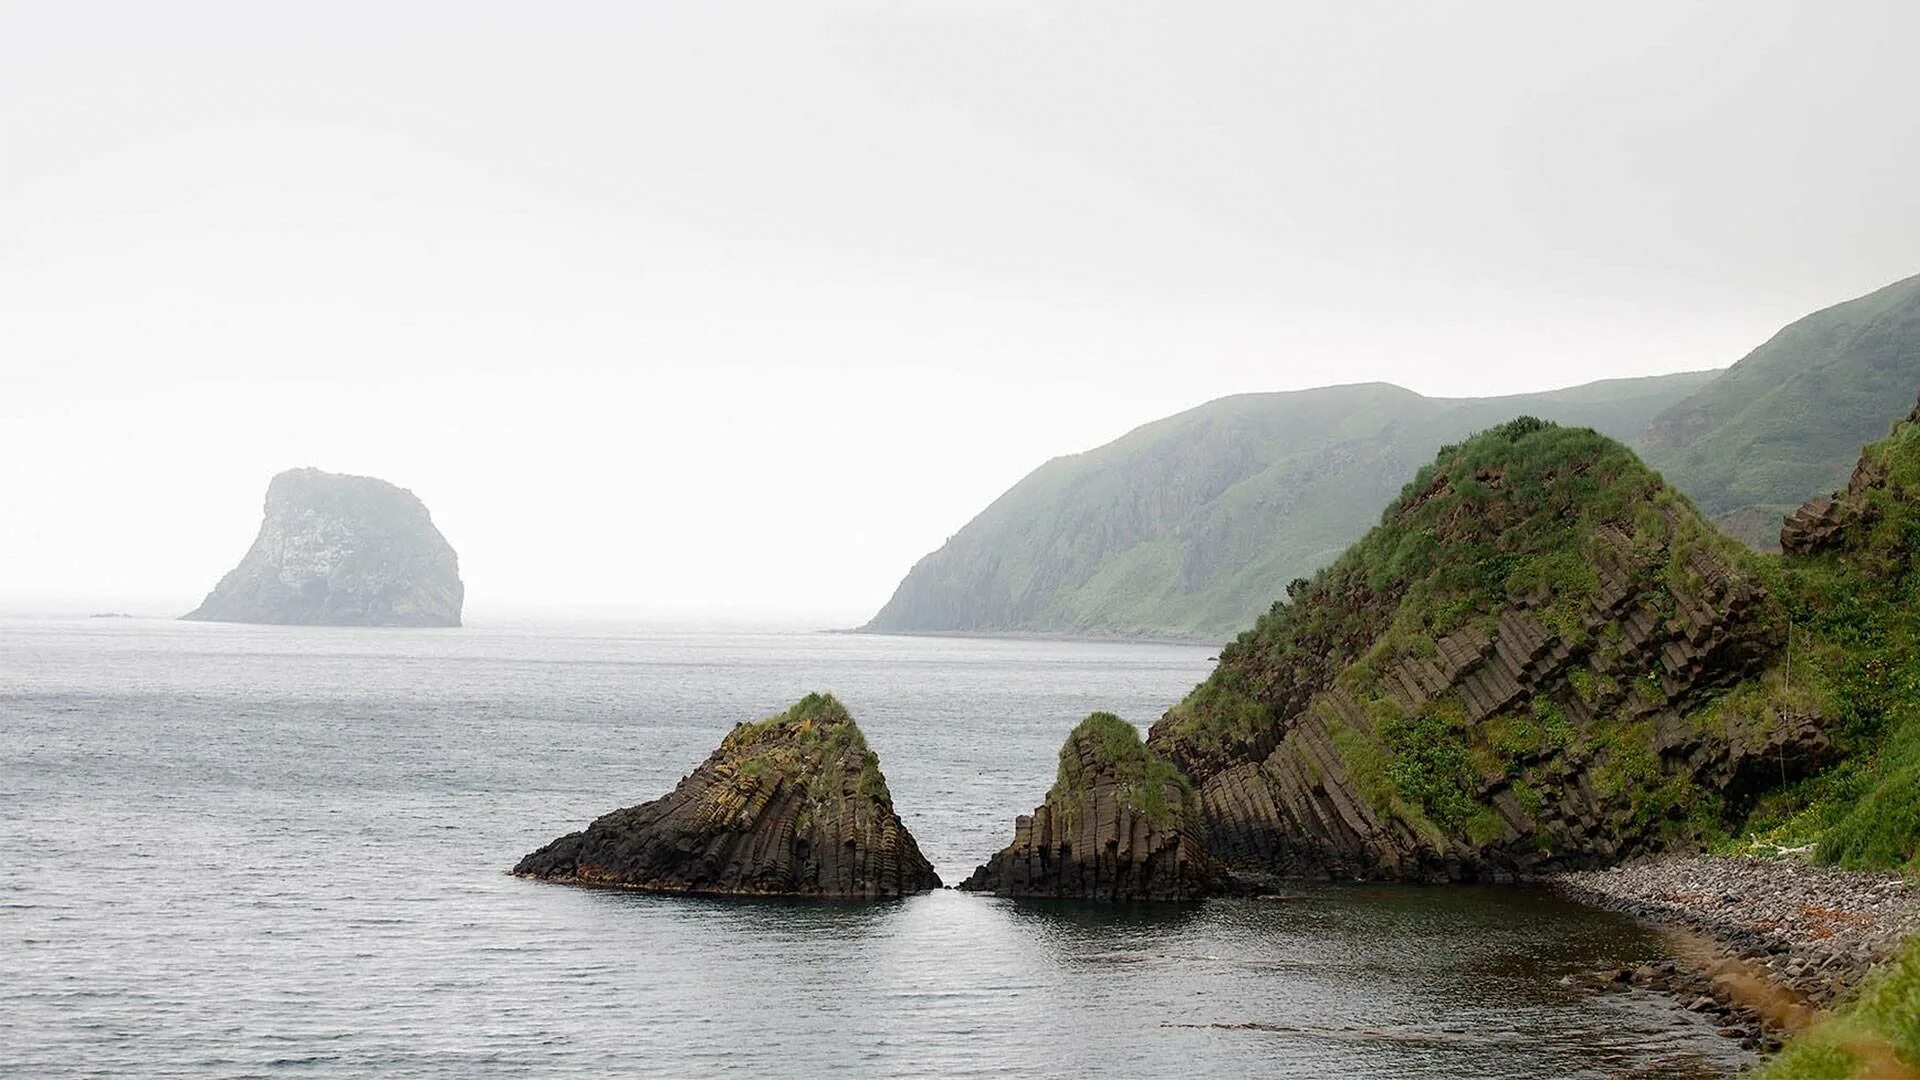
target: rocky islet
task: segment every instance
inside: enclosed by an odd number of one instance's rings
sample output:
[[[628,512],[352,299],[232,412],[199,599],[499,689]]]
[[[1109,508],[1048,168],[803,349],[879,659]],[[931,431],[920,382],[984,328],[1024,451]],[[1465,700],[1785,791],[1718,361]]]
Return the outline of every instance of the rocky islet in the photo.
[[[516,875],[566,883],[692,894],[871,899],[890,899],[941,887],[941,881],[896,812],[876,756],[846,709],[830,695],[811,694],[781,714],[736,726],[706,760],[665,796],[604,815],[583,830],[557,839],[523,858],[511,871]]]
[[[456,627],[461,624],[464,590],[454,549],[435,526],[425,505],[411,492],[379,479],[304,468],[281,472],[268,485],[261,528],[246,555],[185,620],[300,625]]]
[[[1146,748],[1134,726],[1109,713],[1095,713],[1075,728],[1061,748],[1056,783],[1032,814],[1016,817],[1012,842],[976,870],[959,888],[1003,896],[1099,900],[1191,900],[1226,891],[1228,878],[1206,847],[1204,827],[1193,789],[1171,764]]]

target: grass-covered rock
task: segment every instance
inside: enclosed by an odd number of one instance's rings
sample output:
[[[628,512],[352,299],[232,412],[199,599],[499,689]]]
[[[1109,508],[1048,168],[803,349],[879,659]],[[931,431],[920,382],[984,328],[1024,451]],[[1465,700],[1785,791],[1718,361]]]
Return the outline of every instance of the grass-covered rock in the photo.
[[[1274,872],[1398,878],[1504,877],[1560,865],[1585,864],[1720,834],[1780,772],[1807,773],[1828,749],[1820,715],[1785,685],[1780,667],[1787,612],[1768,590],[1759,558],[1720,533],[1622,444],[1593,432],[1522,417],[1441,450],[1357,544],[1311,580],[1297,580],[1266,616],[1223,650],[1215,673],[1155,726],[1150,743],[1198,784],[1213,851],[1235,866]]]
[[[1193,788],[1172,763],[1146,747],[1133,725],[1110,713],[1094,713],[1075,728],[1061,747],[1056,781],[1034,813],[1016,818],[1013,842],[973,873],[961,888],[1006,896],[1117,900],[1186,900],[1222,891],[1227,884],[1223,871],[1206,852],[1204,830]]]
[[[846,709],[830,695],[811,694],[786,711],[757,722],[737,724],[708,759],[665,797],[604,815],[586,829],[558,839],[520,860],[514,874],[571,883],[690,893],[863,898],[894,897],[940,887],[941,882],[896,813],[877,759]]]

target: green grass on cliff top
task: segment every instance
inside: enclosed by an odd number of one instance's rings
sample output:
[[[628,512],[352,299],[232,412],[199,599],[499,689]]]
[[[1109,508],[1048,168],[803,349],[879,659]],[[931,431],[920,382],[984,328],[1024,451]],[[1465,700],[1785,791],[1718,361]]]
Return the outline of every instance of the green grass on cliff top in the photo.
[[[1055,783],[1045,797],[1049,805],[1071,814],[1089,788],[1092,778],[1085,775],[1077,745],[1084,738],[1094,739],[1096,765],[1107,767],[1120,782],[1120,801],[1131,811],[1159,827],[1170,824],[1176,812],[1183,809],[1195,797],[1188,779],[1170,762],[1146,746],[1134,725],[1109,712],[1094,712],[1078,725],[1061,747]],[[1180,805],[1169,802],[1168,791],[1175,792]]]
[[[834,696],[812,692],[787,710],[761,720],[739,724],[724,738],[722,750],[731,754],[738,774],[758,782],[780,779],[804,783],[813,801],[823,804],[836,800],[847,790],[864,799],[890,802],[890,795],[876,756],[848,711]]]

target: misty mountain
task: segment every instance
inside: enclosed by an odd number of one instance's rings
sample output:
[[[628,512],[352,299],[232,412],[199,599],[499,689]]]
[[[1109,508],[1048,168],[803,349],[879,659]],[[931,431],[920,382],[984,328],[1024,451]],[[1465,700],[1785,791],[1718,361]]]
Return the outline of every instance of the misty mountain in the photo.
[[[1790,324],[1706,386],[1660,415],[1636,445],[1643,457],[1728,532],[1753,546],[1776,550],[1782,516],[1807,499],[1843,485],[1858,456],[1857,447],[1884,436],[1887,418],[1910,406],[1920,385],[1920,275],[1807,316]]]
[[[1476,399],[1435,399],[1383,382],[1227,397],[1141,427],[1103,447],[1046,462],[913,567],[886,605],[863,629],[874,632],[968,632],[1223,637],[1254,622],[1294,578],[1312,574],[1364,533],[1406,481],[1442,445],[1524,413],[1626,439],[1639,435],[1653,418],[1709,384],[1719,372],[1695,372],[1650,378],[1611,380],[1545,393]]]

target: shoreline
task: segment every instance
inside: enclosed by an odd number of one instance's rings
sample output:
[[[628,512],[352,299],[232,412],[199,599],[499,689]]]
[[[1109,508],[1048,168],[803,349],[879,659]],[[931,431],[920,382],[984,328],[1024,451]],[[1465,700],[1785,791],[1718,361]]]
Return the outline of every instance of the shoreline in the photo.
[[[835,635],[890,636],[922,638],[995,639],[1022,641],[1052,641],[1076,643],[1130,643],[1220,648],[1233,640],[1231,634],[1225,638],[1198,636],[1173,636],[1146,634],[1059,633],[1055,632],[1007,630],[977,631],[955,630],[931,631],[875,630],[857,627],[828,629],[820,632]]]
[[[1673,938],[1675,961],[1571,977],[1601,990],[1633,987],[1663,991],[1681,1000],[1690,1010],[1719,1016],[1725,1024],[1720,1033],[1766,1053],[1778,1049],[1786,1037],[1808,1026],[1820,1013],[1841,1001],[1879,966],[1894,958],[1908,937],[1920,931],[1920,884],[1896,874],[1816,866],[1790,853],[1768,858],[1683,854],[1662,856],[1605,869],[1562,872],[1543,880],[1554,892],[1590,906],[1630,915],[1667,931]]]

